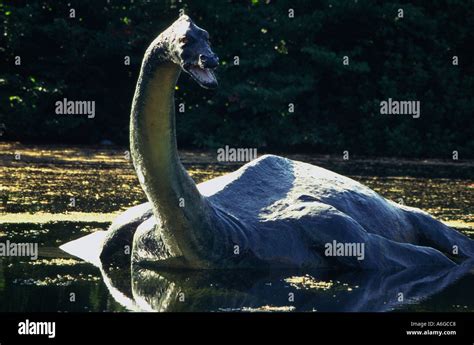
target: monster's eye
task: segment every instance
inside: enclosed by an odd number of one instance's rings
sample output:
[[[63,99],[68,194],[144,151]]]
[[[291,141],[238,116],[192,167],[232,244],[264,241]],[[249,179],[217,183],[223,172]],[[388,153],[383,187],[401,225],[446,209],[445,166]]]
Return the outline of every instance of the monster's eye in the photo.
[[[189,41],[188,40],[187,37],[183,36],[184,37],[180,37],[178,41],[180,42],[178,43],[185,44]]]

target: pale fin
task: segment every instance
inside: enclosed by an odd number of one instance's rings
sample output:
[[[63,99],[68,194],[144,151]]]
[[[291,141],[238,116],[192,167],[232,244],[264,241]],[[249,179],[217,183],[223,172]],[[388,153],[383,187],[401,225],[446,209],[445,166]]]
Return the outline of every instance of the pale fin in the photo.
[[[60,245],[60,249],[68,253],[92,264],[97,267],[101,267],[100,255],[102,248],[106,235],[107,231],[97,231],[73,241],[71,241],[61,246]]]

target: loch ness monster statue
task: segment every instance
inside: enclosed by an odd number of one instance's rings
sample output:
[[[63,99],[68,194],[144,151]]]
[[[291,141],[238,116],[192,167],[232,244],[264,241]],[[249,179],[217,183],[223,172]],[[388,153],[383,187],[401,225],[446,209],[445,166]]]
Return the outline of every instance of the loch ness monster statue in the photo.
[[[115,220],[108,231],[100,231],[61,246],[63,250],[91,262],[102,265],[122,263],[140,264],[169,269],[294,268],[333,268],[375,270],[388,270],[427,266],[454,267],[464,260],[474,256],[474,241],[418,209],[400,205],[386,199],[367,187],[349,178],[319,167],[273,155],[261,156],[229,174],[196,185],[181,164],[176,144],[174,95],[176,83],[182,71],[188,74],[202,87],[212,89],[218,87],[214,70],[218,65],[218,59],[211,49],[208,32],[198,27],[187,15],[182,15],[153,41],[145,53],[132,104],[130,127],[131,154],[138,179],[148,199],[147,203],[130,208]],[[365,255],[338,255],[338,249],[328,256],[328,247],[332,244],[348,250],[354,244],[363,249]]]

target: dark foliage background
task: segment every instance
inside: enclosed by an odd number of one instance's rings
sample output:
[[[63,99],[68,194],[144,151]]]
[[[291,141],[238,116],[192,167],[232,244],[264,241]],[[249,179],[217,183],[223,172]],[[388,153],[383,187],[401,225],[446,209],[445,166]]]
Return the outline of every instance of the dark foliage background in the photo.
[[[180,147],[205,148],[229,145],[235,147],[257,147],[260,151],[276,150],[336,153],[347,150],[360,155],[430,156],[450,157],[453,150],[458,150],[461,157],[474,157],[473,122],[474,102],[474,1],[441,1],[397,2],[352,0],[312,1],[307,0],[197,1],[96,0],[42,1],[11,0],[0,3],[1,29],[0,121],[6,128],[1,139],[31,142],[81,143],[96,144],[106,139],[125,146],[128,142],[128,126],[130,105],[144,50],[154,37],[176,19],[181,8],[211,34],[211,41],[222,62],[218,72],[220,87],[215,93],[201,89],[186,76],[180,79],[176,102],[185,102],[188,111],[177,116]],[[84,116],[58,115],[54,114],[54,103],[64,97],[73,100],[96,100],[96,118],[92,120]],[[379,115],[379,102],[390,97],[395,100],[421,100],[421,117]],[[341,61],[344,55],[350,56],[350,66],[344,66]],[[396,19],[398,8],[404,9],[404,19]],[[459,56],[459,66],[452,66],[452,55]],[[14,56],[21,56],[21,66],[14,66]],[[131,56],[131,66],[124,65],[124,56]],[[295,103],[295,113],[288,112],[288,103]],[[70,8],[75,8],[77,18],[69,18]],[[234,56],[240,56],[240,66],[234,66]],[[288,18],[289,8],[294,9],[295,18]]]

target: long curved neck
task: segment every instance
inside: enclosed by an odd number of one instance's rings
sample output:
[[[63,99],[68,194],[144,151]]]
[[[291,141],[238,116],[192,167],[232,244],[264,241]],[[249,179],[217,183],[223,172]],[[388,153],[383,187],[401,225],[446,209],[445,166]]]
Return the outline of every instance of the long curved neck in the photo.
[[[175,127],[174,91],[180,72],[180,67],[168,61],[156,61],[146,54],[141,70],[134,97],[132,108],[130,130],[131,152],[135,168],[141,185],[153,207],[153,211],[158,223],[157,233],[162,239],[171,257],[181,257],[197,265],[203,260],[203,249],[212,237],[207,201],[201,196],[194,182],[189,176],[181,164],[179,159],[176,142]]]

